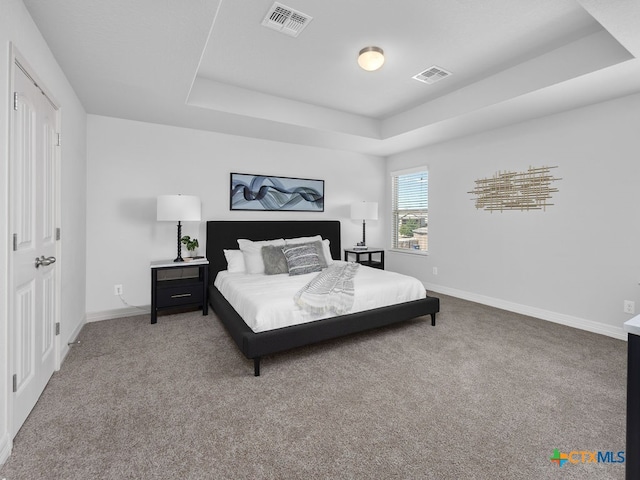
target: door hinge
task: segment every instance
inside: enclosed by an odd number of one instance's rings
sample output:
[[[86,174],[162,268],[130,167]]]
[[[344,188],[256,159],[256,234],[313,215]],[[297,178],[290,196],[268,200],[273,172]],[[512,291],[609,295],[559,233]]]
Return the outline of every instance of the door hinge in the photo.
[[[17,392],[17,374],[14,374],[13,377],[13,391],[14,393]]]
[[[57,141],[56,146],[61,146],[61,134],[59,133],[55,134],[57,135]]]
[[[13,107],[13,109],[17,111],[18,109],[18,91],[14,92]]]
[[[60,322],[57,322],[56,324],[55,331],[55,335],[59,335],[60,333]]]
[[[61,229],[62,228],[58,227],[56,229],[56,234],[55,236],[56,240],[60,240],[61,236]]]
[[[13,235],[13,251],[17,251],[17,243],[18,245],[17,235],[15,232]]]

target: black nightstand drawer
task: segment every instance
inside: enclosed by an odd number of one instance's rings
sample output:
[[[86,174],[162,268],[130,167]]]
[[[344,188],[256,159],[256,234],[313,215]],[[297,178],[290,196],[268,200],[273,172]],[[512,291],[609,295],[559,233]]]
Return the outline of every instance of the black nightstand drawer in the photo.
[[[157,324],[158,311],[169,311],[176,308],[183,309],[189,307],[201,308],[203,315],[208,315],[208,271],[209,263],[207,258],[193,260],[189,262],[175,262],[171,260],[163,260],[151,262],[151,324]]]
[[[157,301],[156,305],[158,308],[191,304],[202,303],[203,297],[203,288],[202,284],[192,284],[190,285],[186,285],[167,287],[159,287],[157,290]]]

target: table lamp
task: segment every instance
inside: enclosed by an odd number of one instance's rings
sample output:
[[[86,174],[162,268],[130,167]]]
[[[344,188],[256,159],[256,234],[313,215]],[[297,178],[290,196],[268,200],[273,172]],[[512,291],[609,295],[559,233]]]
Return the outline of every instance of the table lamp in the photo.
[[[174,262],[182,262],[184,261],[181,255],[181,221],[201,221],[201,203],[199,197],[187,195],[162,195],[157,197],[157,221],[177,221],[177,256]]]
[[[362,201],[351,204],[351,219],[358,220],[362,220],[362,241],[357,244],[359,246],[366,247],[366,220],[378,220],[378,202],[370,202]]]

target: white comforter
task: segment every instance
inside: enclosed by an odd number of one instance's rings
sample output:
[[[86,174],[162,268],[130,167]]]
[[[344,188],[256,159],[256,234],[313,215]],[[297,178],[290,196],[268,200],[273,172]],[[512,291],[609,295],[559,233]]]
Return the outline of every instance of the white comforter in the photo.
[[[315,315],[305,311],[295,304],[293,298],[296,292],[309,282],[317,273],[295,276],[286,274],[274,275],[231,273],[222,270],[216,277],[214,284],[249,326],[256,333],[303,323],[330,317],[330,314]],[[354,279],[355,297],[353,307],[349,314],[390,305],[425,298],[426,292],[422,283],[413,277],[363,266],[360,266]]]

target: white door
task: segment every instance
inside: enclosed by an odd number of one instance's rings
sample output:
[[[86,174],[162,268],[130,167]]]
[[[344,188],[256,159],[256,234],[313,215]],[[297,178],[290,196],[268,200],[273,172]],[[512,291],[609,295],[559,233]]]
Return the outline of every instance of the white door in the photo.
[[[13,403],[12,435],[15,436],[42,393],[56,366],[56,347],[55,336],[57,288],[56,237],[56,218],[57,128],[57,110],[53,107],[48,98],[16,63],[12,117],[12,151],[10,168],[11,230],[13,234],[11,311],[11,350],[14,397]]]

